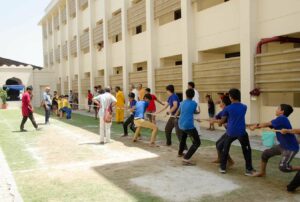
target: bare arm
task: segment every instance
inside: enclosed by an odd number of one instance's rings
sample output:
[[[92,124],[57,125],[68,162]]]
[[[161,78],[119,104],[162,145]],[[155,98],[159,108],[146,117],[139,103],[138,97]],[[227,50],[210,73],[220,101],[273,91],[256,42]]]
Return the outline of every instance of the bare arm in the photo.
[[[158,114],[166,110],[169,106],[168,104],[166,105],[162,108],[162,109],[155,113],[157,113]]]
[[[300,134],[300,129],[282,129],[281,132],[283,134],[291,133],[294,134]]]
[[[175,114],[174,116],[177,118],[178,116],[179,118],[180,112],[180,107]]]
[[[161,101],[158,99],[155,100],[160,104],[164,106],[165,104]]]
[[[272,123],[270,122],[265,122],[267,123],[254,124],[250,124],[246,125],[250,128],[250,130],[254,131],[252,130],[263,128],[271,127],[272,125]]]

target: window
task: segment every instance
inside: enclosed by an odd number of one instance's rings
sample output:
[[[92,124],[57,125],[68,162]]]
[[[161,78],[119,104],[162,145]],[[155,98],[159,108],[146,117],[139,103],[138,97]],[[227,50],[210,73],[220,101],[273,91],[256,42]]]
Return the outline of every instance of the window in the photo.
[[[175,64],[175,66],[178,66],[182,65],[182,61],[176,61]]]
[[[224,2],[228,2],[230,0],[224,0]]]
[[[174,12],[174,20],[177,20],[181,18],[181,9],[177,10]]]
[[[138,34],[142,33],[142,25],[140,25],[136,27],[136,34]]]
[[[143,71],[143,67],[137,67],[137,71]]]
[[[118,70],[116,70],[116,74],[120,74],[120,71]]]
[[[231,58],[236,57],[240,57],[240,52],[234,52],[232,53],[225,53],[225,58]]]
[[[116,35],[115,38],[115,42],[118,42],[119,40],[119,35]]]

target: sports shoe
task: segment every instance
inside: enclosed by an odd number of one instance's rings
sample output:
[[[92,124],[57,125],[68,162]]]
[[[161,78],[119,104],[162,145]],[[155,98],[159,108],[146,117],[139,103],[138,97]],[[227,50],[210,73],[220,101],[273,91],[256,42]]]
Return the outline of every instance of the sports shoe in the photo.
[[[100,142],[100,145],[104,145],[105,143],[104,142]]]
[[[222,174],[226,174],[226,170],[219,168],[219,172]]]
[[[253,176],[253,174],[257,171],[255,169],[249,170],[247,169],[245,172],[245,176]]]
[[[24,129],[20,129],[20,132],[26,132],[28,131]]]

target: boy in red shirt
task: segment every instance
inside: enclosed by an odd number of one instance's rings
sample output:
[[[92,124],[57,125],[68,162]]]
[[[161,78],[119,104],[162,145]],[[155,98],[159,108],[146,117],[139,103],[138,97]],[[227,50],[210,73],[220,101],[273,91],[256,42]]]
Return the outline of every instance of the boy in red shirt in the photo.
[[[22,99],[22,112],[23,118],[20,127],[20,131],[22,132],[26,132],[26,129],[25,131],[24,126],[28,118],[30,119],[35,129],[38,129],[38,126],[35,121],[33,114],[33,108],[31,104],[31,100],[32,92],[33,89],[32,86],[28,86],[26,89],[26,92],[23,94]]]
[[[146,94],[150,94],[152,98],[149,103],[149,105],[146,111],[148,113],[147,115],[147,119],[148,117],[149,121],[155,124],[156,124],[155,116],[153,115],[152,114],[156,112],[156,106],[155,101],[156,101],[162,105],[164,106],[164,103],[157,99],[157,97],[153,94],[151,94],[151,90],[150,88],[146,88],[145,90]]]
[[[93,95],[89,89],[88,91],[88,95],[87,96],[89,109],[88,112],[91,112],[91,107],[93,103]]]

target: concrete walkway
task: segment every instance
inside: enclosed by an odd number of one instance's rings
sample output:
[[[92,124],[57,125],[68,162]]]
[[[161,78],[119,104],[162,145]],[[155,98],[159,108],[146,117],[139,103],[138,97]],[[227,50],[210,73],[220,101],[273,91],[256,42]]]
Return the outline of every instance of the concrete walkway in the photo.
[[[220,130],[210,131],[206,130],[206,128],[201,128],[201,138],[205,140],[208,140],[216,142],[224,133],[224,130]],[[252,149],[254,149],[259,151],[263,151],[268,148],[264,146],[263,146],[261,141],[261,137],[257,136],[250,136],[251,145]],[[73,111],[73,113],[79,114],[87,116],[94,117],[94,113],[92,112],[90,113],[85,110],[75,110],[77,111]],[[164,126],[165,128],[166,122],[164,121],[157,121],[157,125],[160,131],[164,131]],[[233,144],[233,145],[238,146],[240,146],[239,142],[237,141],[236,140]],[[300,158],[300,151],[296,156],[296,158]]]

